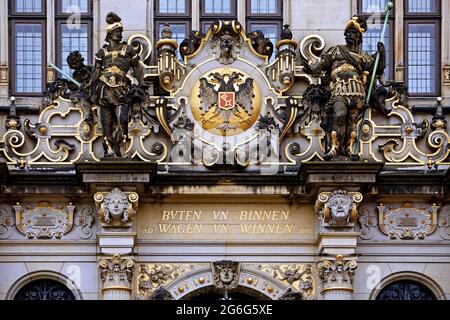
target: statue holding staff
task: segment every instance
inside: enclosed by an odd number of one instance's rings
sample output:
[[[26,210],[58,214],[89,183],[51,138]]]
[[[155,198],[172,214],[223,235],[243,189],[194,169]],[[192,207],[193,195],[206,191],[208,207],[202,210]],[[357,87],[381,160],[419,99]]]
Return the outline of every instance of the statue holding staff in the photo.
[[[377,77],[383,75],[386,64],[386,53],[383,42],[378,42],[376,54],[370,55],[360,50],[360,46],[363,41],[363,34],[367,29],[367,25],[364,20],[355,16],[346,24],[344,36],[347,44],[333,47],[323,54],[319,62],[309,65],[307,61],[302,61],[302,65],[306,73],[316,76],[321,76],[322,72],[326,72],[324,77],[331,93],[331,99],[325,107],[325,117],[321,125],[326,133],[326,150],[325,159],[329,160],[341,156],[352,158],[358,157],[354,151],[358,136],[357,124],[368,105],[366,101],[369,86],[368,79],[374,71]]]

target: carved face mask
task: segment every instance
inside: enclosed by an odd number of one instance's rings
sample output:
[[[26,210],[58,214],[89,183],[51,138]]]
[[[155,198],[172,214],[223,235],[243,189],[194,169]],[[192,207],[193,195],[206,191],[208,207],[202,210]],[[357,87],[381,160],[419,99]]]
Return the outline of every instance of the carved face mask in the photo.
[[[220,279],[223,283],[228,284],[232,282],[234,273],[232,269],[228,268],[224,268],[220,270]]]
[[[341,195],[343,196],[333,196],[330,200],[330,204],[329,206],[331,210],[334,217],[341,218],[345,218],[349,213],[351,204],[351,200],[350,197],[345,196]]]
[[[115,218],[120,218],[122,214],[125,209],[125,204],[124,206],[123,202],[119,196],[117,195],[118,196],[113,196],[110,200],[107,207],[111,215]]]

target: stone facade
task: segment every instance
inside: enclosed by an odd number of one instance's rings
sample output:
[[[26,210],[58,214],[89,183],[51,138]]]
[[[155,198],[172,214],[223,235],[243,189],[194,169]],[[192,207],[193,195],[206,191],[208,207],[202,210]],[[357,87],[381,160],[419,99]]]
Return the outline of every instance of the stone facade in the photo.
[[[39,279],[51,279],[61,282],[79,299],[146,299],[171,300],[211,294],[230,295],[241,293],[259,299],[374,299],[387,285],[400,280],[414,281],[429,289],[436,299],[450,299],[450,209],[448,187],[449,166],[447,108],[450,103],[450,86],[442,79],[442,99],[437,103],[435,98],[409,99],[409,105],[427,104],[432,112],[415,111],[402,104],[396,92],[386,103],[390,110],[389,116],[373,111],[363,127],[360,161],[323,161],[323,130],[315,117],[307,126],[298,121],[305,101],[301,97],[306,87],[315,82],[300,70],[299,57],[313,59],[307,36],[328,48],[343,43],[343,26],[357,11],[357,0],[283,1],[283,22],[290,25],[293,39],[279,45],[278,64],[271,65],[245,35],[245,9],[240,0],[236,11],[241,23],[218,25],[217,32],[202,43],[186,49],[187,65],[171,58],[177,49],[169,37],[151,45],[156,62],[145,64],[145,71],[151,83],[149,96],[130,117],[127,159],[102,159],[101,128],[81,121],[80,112],[69,100],[59,97],[49,107],[41,108],[42,98],[17,97],[12,105],[31,107],[15,116],[11,111],[8,83],[0,81],[0,105],[9,107],[0,117],[0,299],[13,299],[23,285]],[[124,25],[124,40],[137,33],[153,40],[154,29],[153,1],[101,1],[93,3],[93,53],[100,48],[106,35],[104,18],[110,10],[119,13]],[[228,79],[237,76],[233,91],[227,91],[240,106],[234,111],[243,118],[219,124],[204,109],[192,107],[204,104],[207,97],[201,97],[201,79],[214,84],[213,70]],[[189,138],[185,130],[233,125],[233,121],[243,132],[226,141],[220,135],[206,134],[186,147],[182,142]],[[442,1],[441,64],[450,66],[450,3]],[[261,145],[250,140],[261,128],[270,133],[263,143],[269,154],[251,159],[242,143],[248,139],[248,149],[260,150]],[[7,1],[1,1],[0,33],[8,38]],[[0,68],[8,66],[8,43],[0,40]],[[234,42],[235,55],[228,56],[221,50],[229,36]],[[402,42],[396,40],[395,65],[403,65]],[[198,1],[193,0],[192,27],[199,26]],[[401,25],[403,0],[396,0],[396,23]],[[55,62],[53,43],[48,41],[48,63]],[[47,18],[47,32],[50,40],[56,25]],[[241,94],[251,81],[254,91],[248,97]],[[54,11],[54,1],[47,0],[47,10]],[[165,88],[165,95],[159,95],[158,88]],[[190,151],[197,159],[185,158]],[[9,120],[19,120],[20,127]]]

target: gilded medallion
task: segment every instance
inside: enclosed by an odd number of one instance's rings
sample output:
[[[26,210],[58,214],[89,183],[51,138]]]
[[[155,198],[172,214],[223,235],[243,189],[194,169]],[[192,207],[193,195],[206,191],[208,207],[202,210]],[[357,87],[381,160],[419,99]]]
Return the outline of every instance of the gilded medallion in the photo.
[[[251,128],[258,118],[261,111],[261,92],[256,82],[247,74],[235,68],[220,68],[211,71],[203,75],[196,83],[192,91],[190,102],[192,113],[196,121],[201,125],[203,129],[214,134],[224,136],[232,136],[243,132]]]

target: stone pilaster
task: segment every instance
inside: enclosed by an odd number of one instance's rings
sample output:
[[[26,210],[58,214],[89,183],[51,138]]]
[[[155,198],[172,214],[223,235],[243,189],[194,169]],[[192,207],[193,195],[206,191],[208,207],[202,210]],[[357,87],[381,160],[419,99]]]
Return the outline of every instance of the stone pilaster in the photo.
[[[135,267],[135,262],[131,259],[123,258],[118,254],[114,254],[112,257],[104,258],[99,261],[99,271],[102,282],[102,294],[103,300],[131,300],[133,274]]]
[[[337,255],[335,259],[322,259],[317,265],[319,276],[322,282],[322,288],[321,293],[323,296],[324,300],[353,300],[353,283],[355,270],[357,267],[357,262],[353,259],[344,259],[342,255]]]

